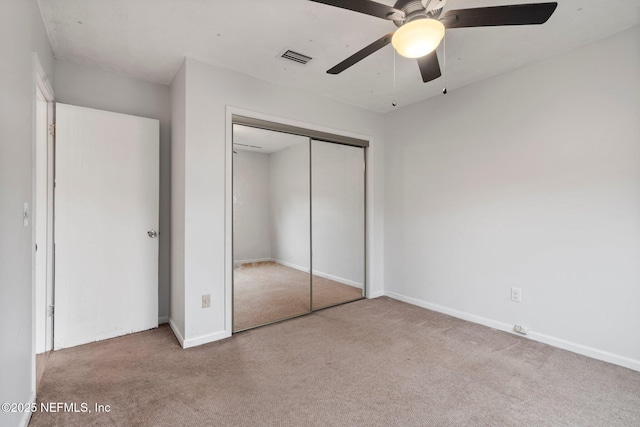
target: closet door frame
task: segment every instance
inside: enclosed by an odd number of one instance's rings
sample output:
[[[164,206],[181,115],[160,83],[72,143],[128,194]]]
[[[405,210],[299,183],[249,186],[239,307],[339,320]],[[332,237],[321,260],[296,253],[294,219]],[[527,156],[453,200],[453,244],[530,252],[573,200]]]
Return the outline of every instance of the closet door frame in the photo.
[[[233,107],[227,106],[226,113],[226,173],[225,196],[226,203],[225,246],[225,329],[228,335],[235,334],[233,324],[234,300],[233,296],[234,284],[233,233],[233,124],[241,125],[307,137],[309,142],[309,162],[310,192],[312,188],[311,175],[311,147],[314,140],[363,148],[364,173],[364,210],[363,215],[364,237],[363,241],[364,259],[364,268],[362,297],[314,310],[313,305],[313,246],[311,226],[312,216],[312,194],[310,193],[310,240],[309,244],[310,262],[310,313],[300,314],[303,316],[316,311],[359,300],[367,297],[368,281],[369,250],[368,245],[368,214],[370,210],[368,202],[368,177],[367,162],[370,137],[332,129],[322,126],[279,118]]]

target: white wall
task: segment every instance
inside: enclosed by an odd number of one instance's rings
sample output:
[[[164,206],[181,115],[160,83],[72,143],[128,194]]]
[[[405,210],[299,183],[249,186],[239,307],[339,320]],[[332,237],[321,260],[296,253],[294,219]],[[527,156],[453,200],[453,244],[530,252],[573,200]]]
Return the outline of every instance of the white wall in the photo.
[[[181,343],[183,345],[185,332],[185,231],[186,227],[185,218],[185,160],[186,132],[185,128],[186,118],[186,65],[183,63],[173,80],[170,89],[172,114],[171,133],[171,267],[170,315],[169,320],[172,329]]]
[[[31,53],[36,51],[49,81],[53,76],[53,57],[37,5],[36,0],[3,0],[0,4],[0,51],[2,55],[2,64],[0,68],[0,91],[2,98],[0,105],[0,341],[0,402],[30,402],[35,396],[35,380],[33,334],[32,252],[32,226],[24,227],[22,219],[23,202],[32,203],[33,132],[35,83]],[[26,422],[28,414],[0,412],[0,425],[13,426]]]
[[[271,172],[270,185],[271,210],[270,223],[272,242],[272,256],[279,263],[308,272],[310,261],[310,212],[309,161],[309,140],[305,137],[300,137],[300,143],[286,148],[270,155],[270,168]]]
[[[161,321],[166,321],[169,315],[170,267],[171,207],[170,178],[171,166],[171,108],[169,87],[123,75],[104,71],[99,69],[56,60],[55,69],[56,102],[156,119],[160,121],[160,172],[159,263],[158,277],[159,281],[158,315]]]
[[[380,294],[382,290],[382,249],[383,189],[382,181],[383,127],[381,115],[324,98],[270,83],[237,73],[207,65],[191,59],[186,59],[185,178],[172,176],[173,183],[185,190],[185,211],[183,240],[185,245],[185,302],[185,336],[187,347],[227,336],[231,333],[230,312],[225,308],[230,307],[230,253],[226,252],[230,246],[231,214],[227,207],[231,185],[227,169],[231,165],[230,140],[231,131],[227,127],[227,106],[242,109],[272,117],[279,117],[286,121],[308,124],[317,128],[338,130],[351,135],[368,135],[372,137],[369,162],[371,215],[369,222],[371,233],[369,286],[372,294]],[[211,294],[211,308],[201,309],[202,294]],[[177,238],[181,230],[175,230],[173,236]],[[172,284],[172,294],[176,289]]]
[[[619,35],[399,110],[387,116],[386,151],[385,260],[385,291],[398,297],[506,330],[518,323],[531,329],[531,337],[640,370],[640,340],[635,330],[640,323],[640,32],[639,26]],[[522,288],[523,302],[510,302],[510,287]]]
[[[234,243],[233,247],[235,263],[253,262],[258,261],[271,260],[270,196],[269,192],[270,184],[270,154],[241,150],[237,150],[233,155],[234,160],[233,167],[233,201]]]
[[[312,169],[312,248],[314,274],[361,288],[365,278],[365,207],[364,152],[362,148],[341,145],[313,140],[312,145],[311,165]]]

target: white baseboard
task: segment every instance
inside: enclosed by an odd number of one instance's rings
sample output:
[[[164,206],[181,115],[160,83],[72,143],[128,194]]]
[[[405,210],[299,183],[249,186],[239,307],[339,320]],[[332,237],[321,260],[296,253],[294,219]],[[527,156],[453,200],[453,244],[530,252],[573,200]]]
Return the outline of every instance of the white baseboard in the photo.
[[[640,371],[640,361],[623,356],[611,353],[606,351],[575,343],[533,331],[529,331],[527,336],[533,340],[541,342],[576,353],[589,357],[628,368],[636,371]]]
[[[158,325],[169,323],[169,317],[167,316],[159,316],[158,319]]]
[[[191,338],[185,339],[171,318],[170,317],[168,322],[170,327],[180,344],[183,349],[185,349],[205,344],[211,342],[230,337],[231,333],[224,331],[220,331],[215,333],[203,335],[198,337]]]
[[[182,345],[184,349],[193,347],[205,344],[227,338],[232,335],[226,331],[220,331],[213,333],[204,335],[184,340],[183,345]]]
[[[314,275],[331,280],[357,288],[362,290],[362,284],[354,281],[336,276],[316,270],[314,269],[313,274]],[[308,273],[308,267],[299,266],[295,264],[280,260],[275,259],[272,261],[281,265],[295,269],[301,271]]]
[[[520,337],[526,338],[566,350],[589,357],[631,369],[636,371],[640,371],[640,360],[633,359],[562,339],[533,331],[529,331],[527,336],[516,334],[513,330],[513,325],[443,306],[415,298],[406,296],[385,290],[384,295],[397,300],[428,309],[499,330],[518,335]]]
[[[236,267],[245,264],[249,264],[261,262],[270,262],[275,261],[271,258],[257,258],[257,259],[237,260],[234,261],[234,267]]]
[[[479,316],[447,307],[428,302],[415,298],[406,296],[388,291],[384,291],[384,295],[397,300],[445,314],[468,321],[486,326],[503,331],[513,333],[512,325]]]
[[[354,287],[360,289],[362,289],[362,284],[354,281],[336,276],[326,273],[317,271],[313,271],[314,275],[334,281],[340,283]]]
[[[176,338],[179,342],[182,348],[183,347],[184,349],[184,338],[177,327],[173,321],[173,319],[169,318],[168,322],[170,327]]]
[[[308,267],[305,267],[301,266],[288,262],[276,259],[273,259],[273,262],[288,267],[301,271],[308,273]]]
[[[22,418],[19,425],[22,427],[27,427],[30,421],[32,413],[31,411],[28,411],[23,413]],[[36,396],[35,392],[32,392],[29,401],[30,403],[35,404],[36,402]]]
[[[380,297],[385,295],[385,292],[383,291],[374,291],[376,292],[372,292],[366,297],[370,299],[371,299]],[[392,298],[394,297],[389,296]]]

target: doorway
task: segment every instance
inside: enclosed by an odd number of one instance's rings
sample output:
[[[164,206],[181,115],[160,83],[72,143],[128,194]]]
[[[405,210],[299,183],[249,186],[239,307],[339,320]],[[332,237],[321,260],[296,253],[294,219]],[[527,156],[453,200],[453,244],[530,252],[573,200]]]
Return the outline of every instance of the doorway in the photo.
[[[53,347],[53,290],[54,286],[53,279],[54,264],[53,245],[53,196],[54,158],[54,94],[36,54],[33,59],[35,74],[34,113],[33,198],[32,204],[33,208],[33,285],[34,333],[35,373],[34,386],[36,391],[43,374],[49,354]]]
[[[309,313],[313,311],[364,298],[366,286],[366,236],[365,204],[366,148],[369,142],[233,115],[232,141],[233,145],[232,163],[233,273],[232,287],[233,333]]]

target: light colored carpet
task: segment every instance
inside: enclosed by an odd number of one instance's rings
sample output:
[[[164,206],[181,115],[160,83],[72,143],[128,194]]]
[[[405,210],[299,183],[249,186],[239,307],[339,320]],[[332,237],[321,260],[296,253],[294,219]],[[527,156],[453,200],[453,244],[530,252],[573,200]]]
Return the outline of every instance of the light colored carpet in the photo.
[[[244,264],[234,269],[234,328],[237,331],[310,312],[310,274],[272,262],[261,262],[250,264]],[[362,290],[348,285],[313,275],[313,310],[362,298]]]
[[[36,354],[36,390],[38,390],[39,384],[45,369],[46,364],[49,357],[52,351],[47,351],[47,352]]]
[[[51,356],[40,386],[39,402],[87,402],[91,408],[95,402],[112,405],[110,414],[34,413],[31,426],[404,426],[640,426],[640,373],[613,365],[383,297],[372,300],[363,300],[241,333],[225,340],[182,351],[168,327],[54,352]]]

